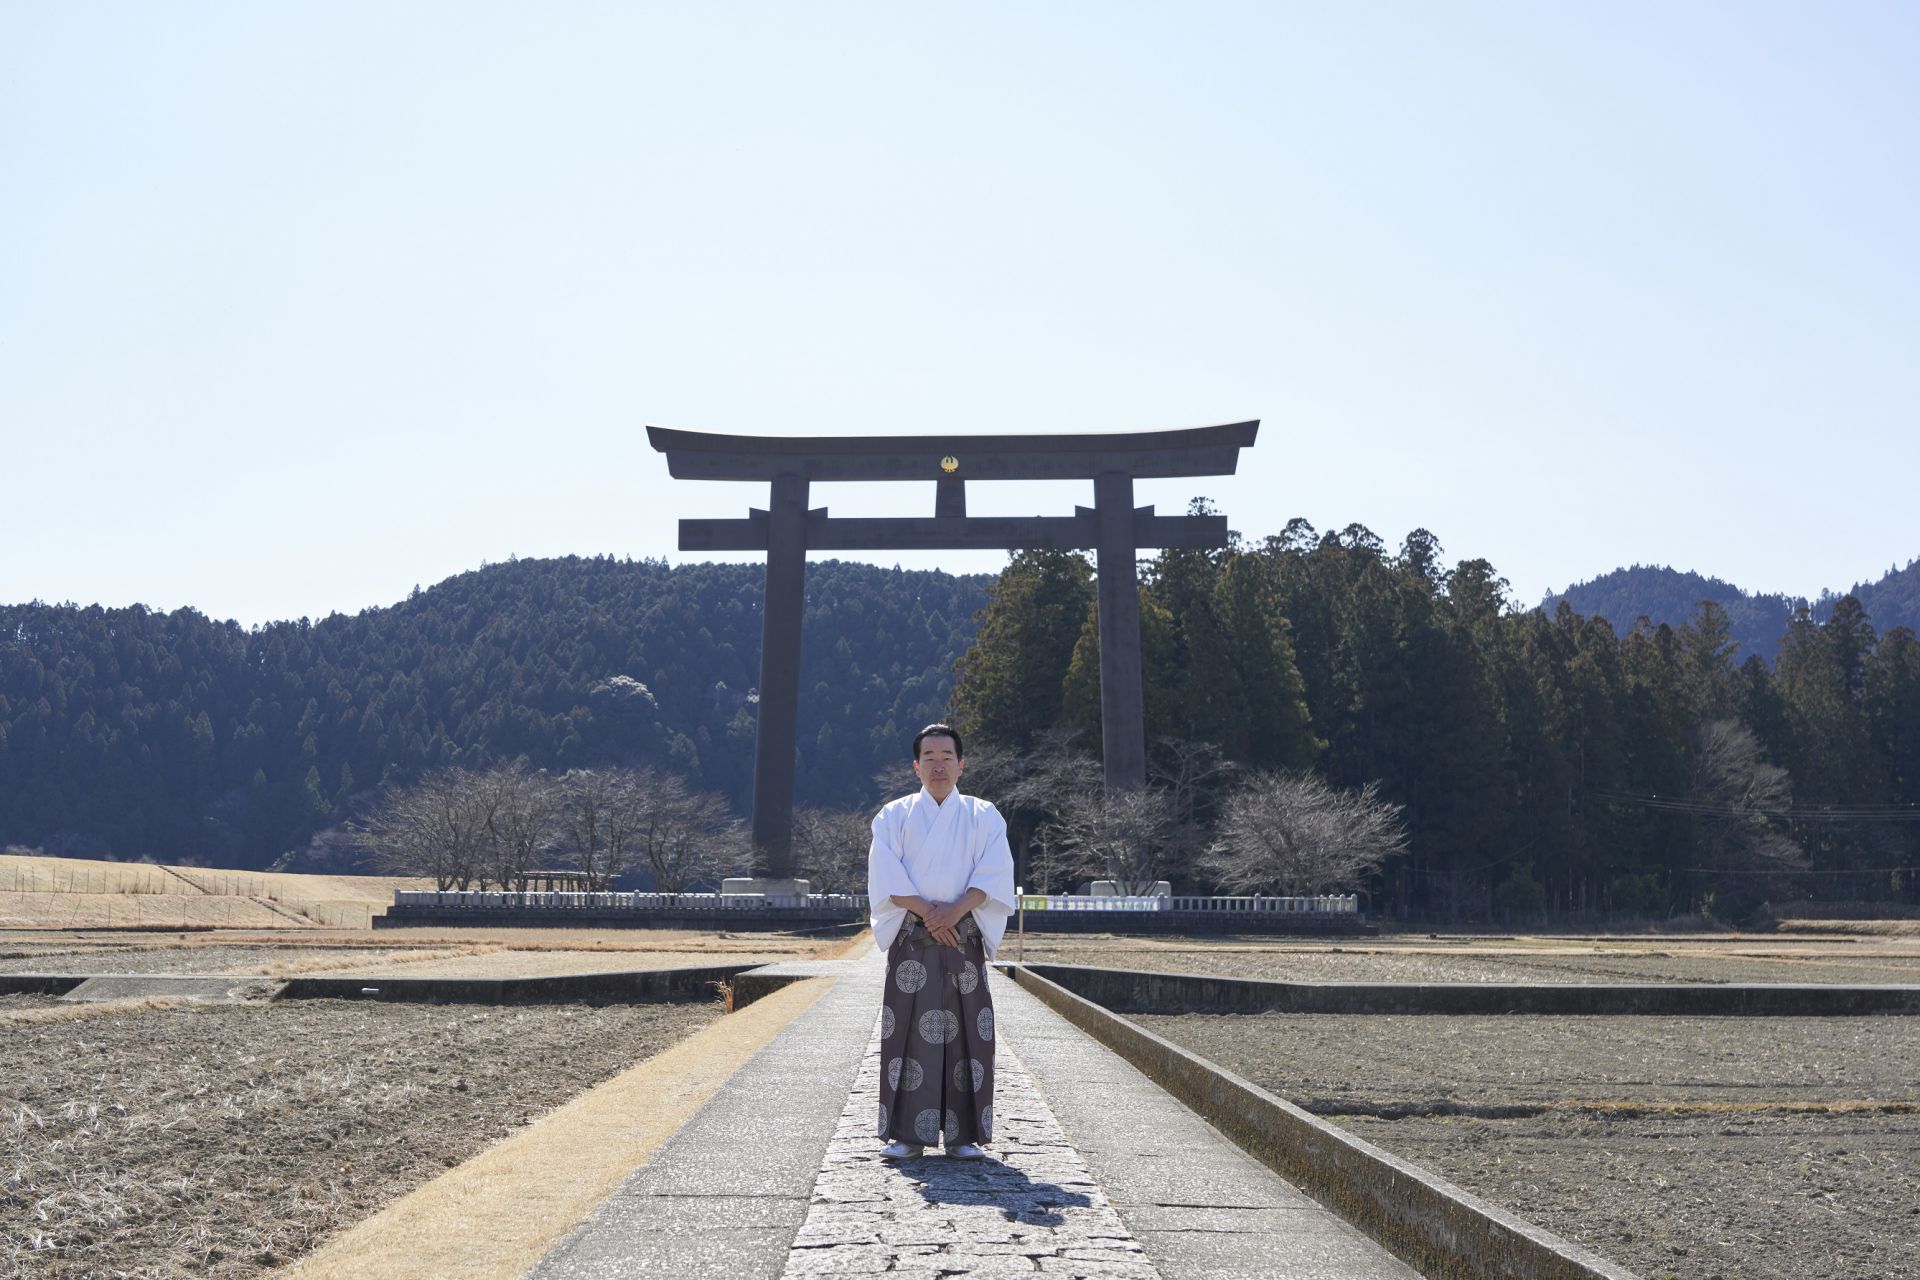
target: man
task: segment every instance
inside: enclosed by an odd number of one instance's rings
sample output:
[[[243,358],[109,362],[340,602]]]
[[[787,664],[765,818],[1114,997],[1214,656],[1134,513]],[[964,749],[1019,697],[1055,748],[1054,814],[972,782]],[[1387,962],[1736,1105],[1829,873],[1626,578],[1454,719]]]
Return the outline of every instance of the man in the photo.
[[[1014,869],[1004,821],[992,804],[957,791],[964,764],[961,736],[951,725],[933,724],[918,732],[913,742],[913,767],[923,789],[885,805],[873,821],[869,861],[871,920],[876,946],[888,956],[882,1015],[882,1075],[877,1129],[886,1159],[917,1158],[926,1146],[941,1142],[952,1158],[979,1159],[992,1134],[994,1012],[988,988],[987,963],[997,951],[1014,904]]]

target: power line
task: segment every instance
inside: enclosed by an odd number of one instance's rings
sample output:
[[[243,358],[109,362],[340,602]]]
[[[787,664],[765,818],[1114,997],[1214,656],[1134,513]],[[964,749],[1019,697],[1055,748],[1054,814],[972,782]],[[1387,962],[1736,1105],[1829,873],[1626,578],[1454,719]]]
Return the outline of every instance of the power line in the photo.
[[[1860,875],[1884,875],[1913,872],[1915,868],[1907,867],[1828,869],[1805,866],[1770,868],[1734,868],[1678,867],[1665,869],[1677,873],[1693,873],[1711,875],[1822,876]]]
[[[1588,793],[1597,799],[1633,805],[1657,811],[1726,818],[1740,818],[1758,816],[1804,822],[1920,822],[1920,804],[1895,804],[1874,806],[1758,807],[1743,808],[1669,797],[1595,791]]]

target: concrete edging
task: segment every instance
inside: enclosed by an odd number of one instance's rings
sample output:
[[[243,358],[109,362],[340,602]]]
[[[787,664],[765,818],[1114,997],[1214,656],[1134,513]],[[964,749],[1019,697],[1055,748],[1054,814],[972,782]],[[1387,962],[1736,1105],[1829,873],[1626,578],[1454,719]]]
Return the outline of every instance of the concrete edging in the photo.
[[[1633,1273],[1358,1138],[1024,967],[1005,963],[999,967],[1046,1004],[1132,1064],[1254,1156],[1426,1275],[1456,1280],[1634,1280]]]
[[[591,1000],[655,1002],[715,999],[719,987],[758,965],[740,965],[502,978],[498,979],[371,976],[299,976],[288,978],[281,999],[340,998],[411,1002],[502,1003]]]
[[[1196,1011],[1367,1014],[1525,1014],[1713,1016],[1847,1016],[1920,1014],[1920,985],[1637,983],[1575,984],[1295,982],[1111,969],[1089,966],[1034,964],[1022,967],[1113,1011],[1140,1013],[1183,1013]]]
[[[64,996],[87,980],[87,975],[61,975],[18,973],[0,974],[0,995],[32,994],[37,995]]]
[[[429,1002],[497,1004],[583,1001],[628,1002],[695,1001],[716,998],[722,987],[732,987],[736,1010],[816,973],[805,967],[787,973],[781,965],[741,964],[688,968],[500,978],[357,976],[301,976],[271,980],[282,985],[273,999],[349,999],[394,1002]],[[131,977],[237,983],[266,980],[260,975],[182,975],[40,974],[0,973],[0,995],[29,994],[63,997],[94,978]]]

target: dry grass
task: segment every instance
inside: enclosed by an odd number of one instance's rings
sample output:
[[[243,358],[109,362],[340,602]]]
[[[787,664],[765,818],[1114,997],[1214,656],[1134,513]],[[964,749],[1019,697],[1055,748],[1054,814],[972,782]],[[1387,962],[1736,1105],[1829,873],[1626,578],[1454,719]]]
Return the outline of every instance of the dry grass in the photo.
[[[1920,920],[1871,920],[1851,921],[1786,919],[1779,923],[1779,932],[1793,934],[1835,934],[1898,938],[1920,938]]]
[[[0,891],[0,929],[99,930],[124,929],[180,929],[310,927],[312,920],[288,908],[249,898],[130,893],[124,894],[72,892],[15,893]]]
[[[1446,936],[1332,940],[1232,937],[1152,937],[1034,933],[1008,944],[1007,954],[1023,954],[1027,961],[1296,981],[1471,982],[1619,982],[1623,981],[1893,983],[1920,983],[1920,934],[1842,935],[1828,930],[1793,936],[1683,936],[1616,938]]]
[[[302,958],[300,954],[305,948],[289,947],[281,948],[290,953],[290,958],[269,960],[262,968],[267,976],[281,978],[310,974],[364,970],[372,967],[389,968],[408,967],[442,961],[492,955],[493,948],[475,946],[458,948],[386,950],[371,954],[355,952],[344,957]]]
[[[46,1007],[0,1010],[0,1028],[28,1026],[77,1021],[126,1013],[172,1008],[192,1003],[189,997],[163,996],[147,996],[53,1005]]]
[[[865,933],[850,939],[799,938],[777,934],[705,936],[694,931],[454,929],[367,932],[294,928],[177,933],[100,933],[41,930],[0,931],[0,972],[200,974],[229,974],[289,978],[305,974],[509,978],[831,958],[868,944]]]
[[[1837,1099],[1832,1101],[1696,1102],[1658,1102],[1623,1100],[1600,1100],[1565,1105],[1563,1109],[1629,1116],[1653,1114],[1694,1115],[1790,1114],[1805,1115],[1920,1115],[1920,1104],[1910,1101],[1893,1101],[1869,1099]]]
[[[0,856],[0,928],[20,929],[368,927],[372,916],[390,906],[395,889],[432,888],[426,879],[256,872],[10,854]]]

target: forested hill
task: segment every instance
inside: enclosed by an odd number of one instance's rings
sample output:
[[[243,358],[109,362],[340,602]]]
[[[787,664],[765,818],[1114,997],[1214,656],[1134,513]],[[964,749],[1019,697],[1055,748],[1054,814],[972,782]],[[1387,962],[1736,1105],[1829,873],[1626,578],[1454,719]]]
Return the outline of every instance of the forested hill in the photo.
[[[548,770],[603,763],[658,762],[728,796],[744,813],[750,794],[763,570],[759,566],[571,558],[511,561],[454,577],[389,608],[247,629],[195,613],[36,604],[0,606],[0,843],[255,867],[304,842],[384,781],[411,778],[434,766],[522,756]],[[797,792],[804,803],[867,803],[874,770],[903,756],[903,736],[945,710],[954,660],[970,645],[991,579],[827,561],[809,564],[800,721],[809,730]]]
[[[1824,591],[1816,601],[1801,601],[1782,594],[1750,594],[1723,580],[1660,566],[1634,566],[1613,571],[1547,596],[1541,607],[1550,614],[1563,599],[1581,616],[1606,617],[1623,634],[1643,615],[1653,622],[1678,626],[1695,617],[1699,601],[1714,600],[1727,614],[1740,661],[1755,653],[1772,662],[1795,609],[1807,604],[1815,621],[1827,622],[1838,599],[1851,594],[1880,630],[1902,626],[1920,631],[1920,558],[1901,569],[1891,569],[1876,582],[1856,584],[1844,592]]]

